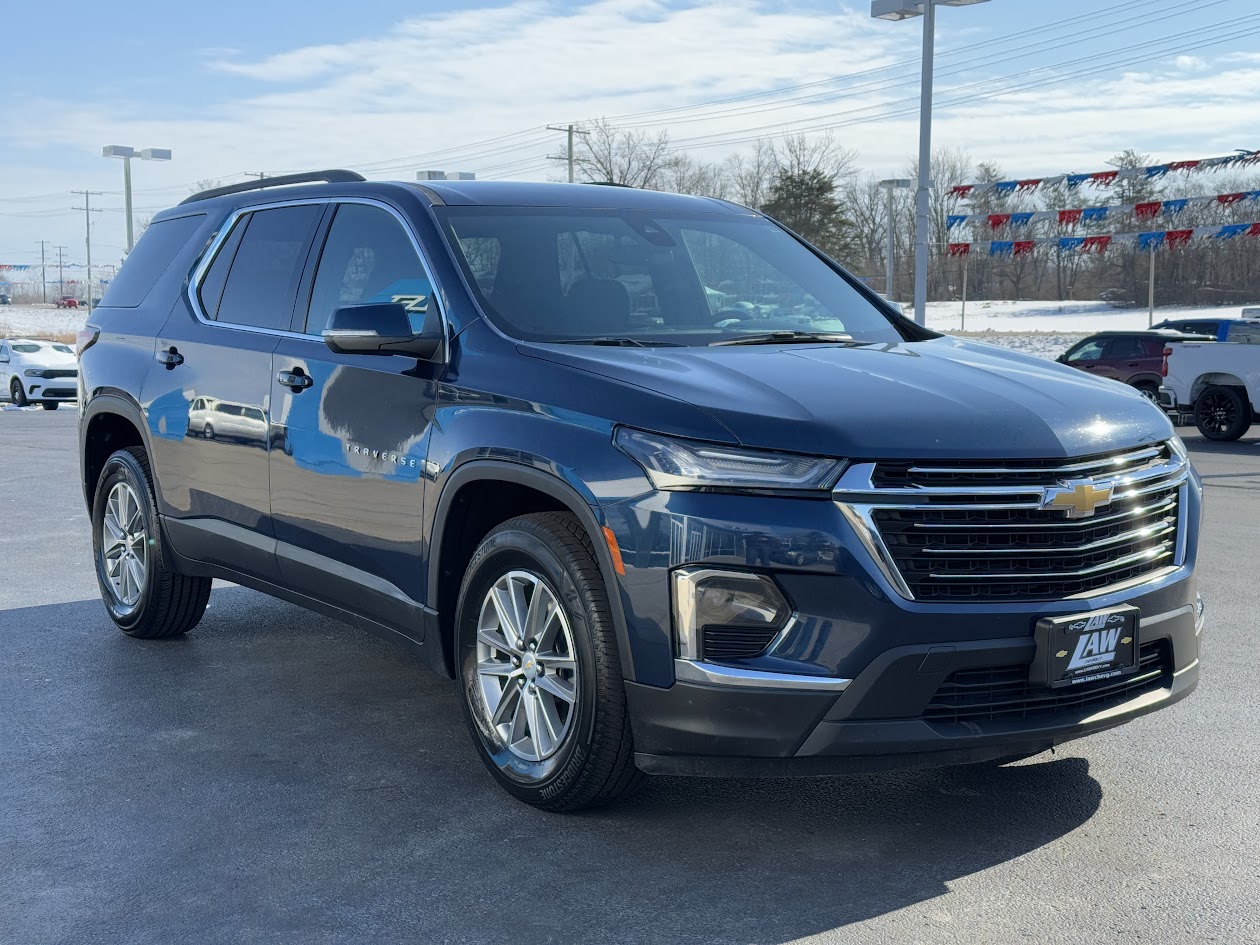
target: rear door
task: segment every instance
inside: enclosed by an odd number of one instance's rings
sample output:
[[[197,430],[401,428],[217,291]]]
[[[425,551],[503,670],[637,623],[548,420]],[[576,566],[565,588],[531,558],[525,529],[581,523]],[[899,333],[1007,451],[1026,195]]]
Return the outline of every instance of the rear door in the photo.
[[[387,206],[365,201],[343,201],[336,206],[293,327],[302,333],[283,336],[272,356],[271,389],[273,437],[270,453],[271,501],[280,571],[287,586],[394,627],[420,634],[426,572],[423,528],[424,468],[441,364],[409,357],[335,354],[320,336],[335,308],[370,302],[401,302],[408,307],[414,330],[419,331],[429,307],[437,305],[428,268],[407,222]]]
[[[1097,373],[1119,380],[1127,382],[1136,375],[1142,373],[1143,361],[1145,355],[1144,340],[1134,337],[1117,337],[1111,339],[1107,345]]]
[[[157,338],[156,355],[164,367],[155,367],[146,380],[145,395],[151,413],[157,413],[154,468],[161,470],[163,494],[171,507],[167,530],[176,549],[188,556],[273,580],[276,576],[268,465],[271,353],[292,322],[297,286],[325,205],[321,202],[262,207],[240,213],[227,222],[207,262],[200,265],[192,286]]]
[[[10,366],[11,354],[7,343],[0,343],[0,397],[9,397],[10,375]]]

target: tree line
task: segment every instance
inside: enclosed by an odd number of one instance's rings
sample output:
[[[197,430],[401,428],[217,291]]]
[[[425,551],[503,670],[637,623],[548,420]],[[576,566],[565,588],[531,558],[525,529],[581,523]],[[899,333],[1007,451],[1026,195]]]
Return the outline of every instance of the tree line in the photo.
[[[667,133],[626,130],[600,120],[575,143],[574,164],[577,179],[727,199],[763,211],[795,231],[894,299],[907,300],[913,295],[914,190],[894,190],[890,221],[888,197],[877,176],[861,170],[859,153],[830,136],[768,138],[722,161],[706,162],[672,146]],[[949,194],[950,185],[1015,179],[994,162],[977,162],[961,149],[942,149],[933,156],[930,237],[929,299],[958,299],[963,291],[964,268],[969,299],[1108,300],[1120,304],[1146,304],[1150,262],[1148,252],[1116,245],[1103,254],[1063,253],[1045,246],[1027,255],[991,257],[979,246],[966,256],[950,257],[949,242],[1094,235],[1260,221],[1260,202],[1191,206],[1175,217],[1143,220],[1112,213],[1105,220],[1062,225],[1052,221],[1014,234],[978,227],[949,230],[946,219],[952,214],[998,214],[1122,205],[1260,189],[1260,174],[1230,171],[1170,175],[1160,179],[1126,178],[1107,188],[1052,186],[1006,194],[990,190],[963,202]],[[1227,241],[1196,241],[1178,250],[1159,252],[1156,261],[1157,304],[1235,304],[1260,301],[1260,239],[1240,238]],[[1104,162],[1114,169],[1141,168],[1157,163],[1150,155],[1127,150]],[[884,287],[889,226],[893,229],[895,285]],[[904,177],[917,178],[917,160],[903,168]]]

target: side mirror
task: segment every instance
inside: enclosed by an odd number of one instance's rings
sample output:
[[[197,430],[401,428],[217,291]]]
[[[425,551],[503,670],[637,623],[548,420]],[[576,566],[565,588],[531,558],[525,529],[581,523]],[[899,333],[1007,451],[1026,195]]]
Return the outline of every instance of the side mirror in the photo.
[[[1067,358],[1066,353],[1058,356],[1055,360],[1059,363],[1067,364]]]
[[[406,307],[401,303],[373,303],[336,308],[322,336],[325,343],[336,354],[405,355],[431,361],[439,356],[445,346],[441,320],[432,302],[425,317],[424,330],[418,334],[413,332]]]

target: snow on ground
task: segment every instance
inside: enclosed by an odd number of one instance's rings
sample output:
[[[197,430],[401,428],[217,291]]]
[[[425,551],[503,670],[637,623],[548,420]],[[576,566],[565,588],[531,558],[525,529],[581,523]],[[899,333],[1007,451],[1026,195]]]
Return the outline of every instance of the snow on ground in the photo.
[[[16,305],[0,306],[0,337],[16,338],[31,335],[38,335],[75,333],[85,325],[87,309],[58,309],[51,305],[46,306],[36,305]]]
[[[1016,301],[969,301],[966,306],[965,325],[962,325],[962,303],[958,301],[929,302],[927,308],[927,327],[944,332],[980,332],[990,330],[1003,333],[1035,331],[1086,334],[1104,330],[1131,330],[1147,328],[1149,316],[1146,308],[1117,308],[1105,302],[1093,301],[1074,302]],[[1154,322],[1177,318],[1235,318],[1241,315],[1242,306],[1185,307],[1156,307]]]
[[[1105,302],[971,301],[967,303],[964,326],[961,302],[928,303],[927,322],[929,328],[1051,359],[1088,334],[1099,331],[1145,329],[1148,325],[1148,311],[1143,308],[1116,308]],[[84,309],[57,309],[51,306],[13,306],[0,306],[0,337],[74,333],[83,326],[87,313]],[[1201,317],[1239,317],[1241,306],[1217,307],[1168,307],[1155,309],[1155,321],[1174,318]]]

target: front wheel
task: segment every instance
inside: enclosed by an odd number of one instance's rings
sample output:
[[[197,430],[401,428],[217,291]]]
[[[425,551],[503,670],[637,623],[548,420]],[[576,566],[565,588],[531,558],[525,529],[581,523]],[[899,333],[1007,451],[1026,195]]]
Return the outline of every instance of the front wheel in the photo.
[[[99,479],[93,505],[93,546],[98,582],[107,612],[118,628],[137,638],[161,638],[181,635],[197,624],[203,615],[211,589],[211,579],[175,574],[164,566],[156,503],[147,457],[142,449],[134,447],[118,450],[109,457]]]
[[[17,378],[13,378],[10,385],[10,397],[13,404],[20,407],[27,407],[28,401],[21,383]]]
[[[1251,425],[1252,417],[1251,407],[1246,398],[1236,387],[1212,386],[1204,390],[1195,403],[1195,422],[1200,433],[1206,438],[1219,441],[1237,440],[1247,432]]]
[[[572,811],[605,803],[625,794],[643,780],[633,761],[633,749],[618,649],[608,598],[590,540],[574,515],[560,513],[540,513],[515,518],[496,527],[480,544],[466,570],[457,610],[457,657],[465,715],[480,757],[497,782],[516,798],[547,811]]]

